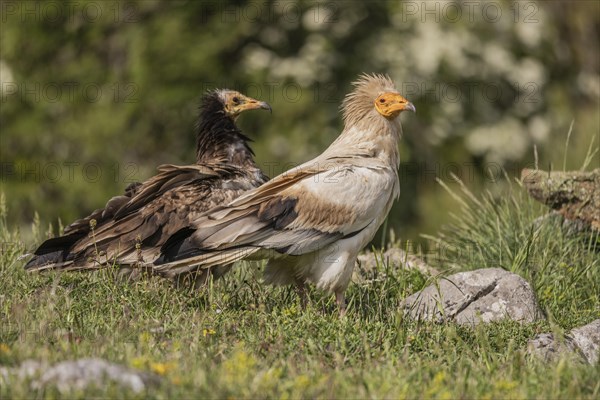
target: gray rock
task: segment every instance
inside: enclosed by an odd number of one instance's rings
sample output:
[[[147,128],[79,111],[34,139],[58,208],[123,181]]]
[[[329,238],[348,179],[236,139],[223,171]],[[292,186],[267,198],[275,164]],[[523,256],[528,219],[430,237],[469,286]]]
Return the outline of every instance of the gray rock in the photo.
[[[46,367],[46,365],[38,361],[34,360],[26,360],[17,368],[9,368],[7,367],[3,369],[2,373],[4,377],[8,378],[11,374],[22,380],[31,378],[38,374],[40,370]]]
[[[547,361],[553,361],[561,357],[570,356],[574,357],[593,365],[598,362],[600,345],[600,318],[588,324],[572,330],[564,336],[564,340],[557,340],[553,334],[549,333],[545,333],[539,334],[528,342],[528,353],[535,355]]]
[[[0,376],[5,383],[26,380],[30,381],[33,389],[40,389],[47,386],[54,386],[62,393],[67,393],[73,390],[81,390],[89,386],[104,387],[108,383],[114,383],[138,393],[153,385],[159,384],[160,380],[158,376],[112,363],[102,359],[91,358],[72,361],[65,361],[49,366],[47,364],[32,360],[26,360],[17,368],[6,368],[0,372]]]
[[[15,368],[7,367],[0,367],[0,384],[4,385],[8,385],[9,382],[29,380],[37,375],[39,371],[46,367],[46,365],[38,361],[32,360],[25,360],[20,366]]]
[[[552,361],[558,359],[561,355],[570,354],[576,354],[578,356],[576,347],[570,338],[566,337],[564,341],[556,340],[554,334],[550,333],[537,334],[534,339],[529,340],[527,348],[528,354],[533,354],[541,358],[545,361]]]
[[[582,352],[588,363],[592,364],[596,364],[599,358],[600,342],[600,319],[598,319],[584,326],[572,330],[569,335],[573,340],[573,341]]]
[[[515,274],[499,268],[490,268],[458,273],[441,279],[435,284],[415,293],[404,300],[401,305],[412,318],[439,322],[452,321],[465,325],[475,325],[481,322],[487,323],[505,319],[510,319],[524,323],[529,323],[544,318],[533,291],[527,281]]]

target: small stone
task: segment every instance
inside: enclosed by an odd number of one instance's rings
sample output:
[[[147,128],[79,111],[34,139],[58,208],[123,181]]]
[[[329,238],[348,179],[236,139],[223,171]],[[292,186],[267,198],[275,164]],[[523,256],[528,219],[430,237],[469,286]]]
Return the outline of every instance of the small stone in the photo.
[[[559,358],[559,356],[568,353],[575,352],[576,348],[570,338],[566,337],[564,341],[558,341],[552,333],[543,333],[538,335],[533,339],[529,340],[527,347],[529,354],[535,354],[547,362],[553,361]]]
[[[596,364],[599,358],[600,340],[600,319],[598,319],[584,326],[572,330],[569,336],[572,337],[573,341],[581,351],[589,364]]]
[[[101,359],[90,358],[71,361],[63,361],[50,366],[44,363],[33,360],[26,360],[17,368],[6,368],[0,372],[3,381],[7,384],[14,381],[30,380],[33,389],[39,389],[49,386],[54,386],[62,393],[67,393],[73,390],[82,390],[89,386],[102,388],[108,383],[115,383],[123,387],[130,389],[138,394],[152,385],[157,385],[161,379],[156,375],[133,369]]]
[[[441,279],[436,283],[406,298],[401,305],[404,309],[406,314],[416,319],[434,321],[439,322],[452,321],[464,325],[476,325],[481,322],[487,323],[505,319],[509,319],[523,323],[529,323],[544,318],[533,291],[529,283],[519,276],[499,268],[490,268],[458,273]]]
[[[553,334],[549,333],[538,334],[528,342],[528,353],[535,355],[541,358],[545,361],[554,361],[561,357],[570,356],[577,358],[594,366],[598,361],[600,345],[600,318],[586,325],[573,329],[566,335],[563,341],[556,340]]]

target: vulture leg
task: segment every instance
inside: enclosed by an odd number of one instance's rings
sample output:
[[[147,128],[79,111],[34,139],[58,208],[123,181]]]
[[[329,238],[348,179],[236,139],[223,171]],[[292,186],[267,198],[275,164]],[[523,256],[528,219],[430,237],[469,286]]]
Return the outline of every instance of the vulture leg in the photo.
[[[192,288],[195,290],[199,291],[207,287],[210,280],[216,281],[228,272],[232,268],[233,264],[226,265],[221,265],[203,269],[198,269],[194,271],[178,274],[174,279],[175,288]]]
[[[296,287],[296,292],[299,296],[302,309],[302,310],[306,310],[306,309],[308,302],[308,296],[306,286],[304,282],[300,280],[298,280],[297,279],[295,289]]]
[[[336,291],[335,294],[336,303],[337,303],[341,317],[345,316],[346,312],[346,304],[344,295],[343,291]]]
[[[211,275],[209,269],[202,269],[176,275],[173,279],[173,283],[176,288],[184,290],[192,290],[199,291],[206,288],[208,284]]]
[[[145,267],[138,265],[121,265],[117,270],[117,279],[123,281],[136,282],[144,277],[149,277],[152,275],[152,271]]]

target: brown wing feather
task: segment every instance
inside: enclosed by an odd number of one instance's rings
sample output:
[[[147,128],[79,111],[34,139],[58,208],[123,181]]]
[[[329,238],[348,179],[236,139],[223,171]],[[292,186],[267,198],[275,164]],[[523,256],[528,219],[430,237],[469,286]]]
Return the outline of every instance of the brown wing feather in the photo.
[[[225,260],[232,262],[243,258],[259,249],[273,249],[280,253],[299,254],[316,250],[354,232],[342,232],[340,226],[354,223],[355,216],[341,206],[336,210],[332,204],[328,205],[330,213],[323,212],[319,207],[319,202],[323,204],[323,199],[316,201],[307,193],[298,191],[298,181],[311,179],[326,169],[316,166],[306,166],[276,178],[235,200],[228,206],[212,210],[194,221],[192,226],[195,230],[186,235],[179,235],[170,240],[163,246],[160,257],[155,263],[154,270],[169,275],[194,269],[196,265],[201,264],[203,268],[219,265]]]
[[[161,166],[157,175],[145,182],[125,201],[121,199],[110,220],[103,219],[92,232],[88,230],[70,249],[63,262],[45,267],[69,269],[81,269],[96,268],[116,260],[121,264],[129,264],[141,261],[152,261],[158,254],[159,248],[167,239],[181,228],[190,224],[191,220],[209,209],[228,203],[243,193],[263,183],[264,178],[262,174],[220,164],[212,165],[205,164],[178,167],[171,165]],[[44,265],[32,265],[31,268],[40,268]],[[91,216],[98,216],[97,212]]]
[[[86,234],[90,231],[90,224],[92,220],[96,220],[96,225],[100,225],[114,217],[119,211],[125,205],[138,193],[142,186],[142,183],[136,182],[130,184],[127,186],[123,195],[112,197],[107,203],[104,208],[94,210],[89,216],[75,221],[64,229],[64,235],[77,234],[75,233]]]
[[[192,181],[218,177],[229,174],[233,169],[224,166],[214,165],[215,166],[201,165],[178,166],[167,164],[158,167],[159,173],[144,183],[142,187],[138,190],[130,201],[119,209],[118,213],[115,214],[115,218],[121,218],[125,215],[129,214],[138,210],[142,207],[170,190],[179,186],[188,184]]]
[[[99,251],[123,264],[152,261],[158,254],[158,248],[172,235],[180,229],[189,225],[192,220],[209,209],[228,203],[256,185],[241,170],[226,168],[227,174],[222,170],[208,174],[206,167],[187,166],[181,170],[177,168],[163,169],[160,174],[153,178],[147,188],[142,189],[132,200],[136,208],[123,207],[120,214],[114,222],[101,227],[87,240],[80,242],[73,250],[78,253],[74,267],[89,267],[87,260]],[[136,243],[141,243],[141,249],[136,249]],[[235,170],[235,175],[230,174]]]

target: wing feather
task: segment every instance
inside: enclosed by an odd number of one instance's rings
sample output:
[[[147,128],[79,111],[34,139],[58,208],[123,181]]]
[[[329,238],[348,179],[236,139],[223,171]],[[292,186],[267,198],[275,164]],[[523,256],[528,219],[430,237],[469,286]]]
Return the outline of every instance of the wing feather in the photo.
[[[32,267],[37,269],[50,263],[49,267],[61,267],[67,269],[84,269],[101,267],[103,262],[117,261],[122,264],[135,263],[141,259],[146,262],[152,261],[159,255],[159,249],[167,239],[207,210],[228,203],[241,194],[261,183],[256,181],[253,171],[245,171],[239,168],[218,164],[213,167],[206,165],[193,165],[180,167],[172,165],[161,166],[157,175],[142,184],[126,201],[119,204],[117,210],[109,221],[103,221],[93,230],[82,233],[65,248],[55,249],[48,246],[48,251],[54,251],[56,255],[52,260],[45,259],[43,263],[36,262]],[[60,242],[55,241],[49,244],[54,246]],[[142,244],[141,249],[136,244]]]
[[[244,252],[239,249],[271,249],[283,254],[300,255],[316,251],[342,238],[357,234],[375,221],[374,209],[368,209],[366,205],[377,205],[376,211],[382,209],[389,203],[389,198],[378,198],[379,194],[397,183],[389,169],[355,166],[343,161],[333,160],[320,168],[316,163],[277,177],[258,188],[236,199],[228,206],[209,211],[194,221],[186,235],[169,241],[161,250],[161,256],[155,263],[157,271],[168,271],[173,268],[195,265],[207,266],[222,253],[232,260],[231,251],[237,248],[240,260]],[[367,180],[374,180],[376,184],[364,185]],[[353,204],[348,205],[348,195],[353,197]],[[372,187],[378,187],[378,192],[373,192]]]

